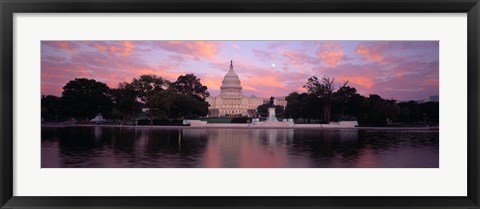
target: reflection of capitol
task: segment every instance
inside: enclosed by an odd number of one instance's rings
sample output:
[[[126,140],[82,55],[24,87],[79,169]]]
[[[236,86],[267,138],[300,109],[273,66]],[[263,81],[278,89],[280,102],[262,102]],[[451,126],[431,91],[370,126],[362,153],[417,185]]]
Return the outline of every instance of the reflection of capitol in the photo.
[[[201,156],[196,166],[207,168],[278,168],[285,167],[289,168],[298,167],[304,168],[311,167],[376,167],[377,160],[375,155],[368,149],[361,149],[366,146],[358,141],[358,130],[327,130],[319,132],[317,131],[293,129],[182,129],[182,150],[188,147],[196,146],[201,140],[203,147],[196,150]],[[348,148],[355,147],[361,148],[358,150]]]
[[[216,97],[209,97],[205,100],[210,104],[209,111],[209,117],[238,117],[242,116],[255,117],[257,116],[257,107],[269,101],[269,98],[258,98],[254,96],[250,97],[244,96],[242,92],[242,88],[240,80],[238,76],[233,69],[233,62],[231,62],[230,68],[229,72],[225,75],[220,88],[220,95]],[[275,97],[275,105],[281,105],[285,107],[287,103],[284,97]]]
[[[294,129],[240,129],[236,130],[230,129],[182,129],[185,136],[190,135],[194,135],[198,137],[200,130],[204,130],[205,137],[208,138],[200,167],[215,168],[256,168],[285,167],[284,163],[288,161],[289,154],[285,144],[293,142]],[[301,167],[308,167],[308,162],[302,159],[294,159],[294,165]]]

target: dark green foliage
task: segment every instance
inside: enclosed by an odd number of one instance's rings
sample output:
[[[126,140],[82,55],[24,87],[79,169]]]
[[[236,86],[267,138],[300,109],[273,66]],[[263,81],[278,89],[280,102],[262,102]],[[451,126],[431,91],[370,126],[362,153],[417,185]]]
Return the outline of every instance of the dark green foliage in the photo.
[[[131,83],[124,82],[120,83],[116,89],[110,89],[106,84],[90,79],[82,78],[78,78],[68,82],[63,89],[62,97],[48,96],[42,96],[42,116],[45,121],[51,121],[64,120],[68,117],[73,117],[81,121],[86,121],[94,117],[99,113],[103,114],[106,118],[122,121],[123,124],[132,123],[136,120],[143,107],[146,108],[146,117],[150,125],[172,125],[174,120],[180,120],[185,118],[194,119],[206,116],[208,113],[208,103],[204,100],[209,94],[206,87],[201,84],[199,79],[192,74],[188,74],[180,77],[177,81],[173,83],[161,77],[154,75],[143,75],[138,78],[134,78]],[[143,119],[140,124],[144,123]]]
[[[313,77],[309,78],[304,88],[306,88],[309,94],[313,95],[319,98],[323,105],[323,115],[324,121],[325,123],[329,123],[331,119],[331,106],[335,99],[336,95],[335,96],[334,80],[333,78],[325,77],[324,77],[320,80],[315,76],[311,76]]]
[[[394,100],[386,100],[377,95],[370,95],[366,100],[367,105],[365,111],[364,109],[362,114],[358,117],[360,125],[377,126],[385,126],[392,122],[397,121],[398,115],[398,107]]]
[[[281,118],[283,118],[285,116],[284,111],[285,113],[285,109],[284,106],[280,105],[275,105],[275,111],[276,117]]]
[[[110,112],[113,106],[110,88],[104,83],[98,82],[96,80],[83,78],[77,78],[77,79],[70,81],[63,87],[63,91],[61,101],[61,114],[67,116],[76,118],[81,121],[86,120],[93,118],[96,114],[100,113],[104,114]]]
[[[172,107],[169,116],[172,118],[176,118],[195,119],[206,116],[208,113],[208,103],[204,100],[194,95],[188,95],[180,94],[175,97],[173,106]]]
[[[120,83],[117,89],[112,89],[112,96],[114,104],[114,107],[112,111],[107,117],[117,119],[121,119],[125,123],[128,121],[134,121],[136,113],[140,111],[140,104],[137,100],[137,95],[135,90],[131,84],[124,82]]]
[[[161,77],[154,75],[141,75],[138,79],[134,78],[132,82],[129,84],[133,89],[136,94],[138,100],[139,100],[151,111],[147,111],[147,115],[150,120],[153,126],[153,119],[160,116],[156,115],[160,111],[153,111],[157,108],[155,102],[152,103],[153,97],[157,97],[156,95],[161,93],[167,90],[170,85],[169,81]]]
[[[41,102],[41,116],[44,121],[57,121],[62,118],[59,118],[60,102],[60,98],[55,96],[50,95],[44,96],[46,95],[42,95]]]
[[[398,103],[400,109],[399,120],[408,123],[420,123],[432,125],[437,125],[439,121],[439,102],[432,102],[418,103],[414,101]]]
[[[286,97],[287,105],[285,109],[285,113],[286,117],[289,117],[295,119],[302,117],[302,111],[304,104],[304,103],[300,98],[300,94],[296,92],[292,92]]]
[[[202,85],[201,81],[200,83],[200,78],[198,78],[193,74],[185,74],[187,75],[182,75],[178,77],[177,81],[176,81],[171,84],[172,88],[176,90],[179,94],[189,95],[193,95],[203,99],[207,98],[210,94],[207,90],[207,86]]]
[[[169,117],[169,114],[171,114],[172,108],[174,106],[175,100],[177,95],[176,92],[171,89],[166,90],[158,91],[157,91],[153,93],[152,94],[149,98],[148,102],[146,103],[148,108],[149,108],[148,113],[152,118],[160,119],[164,119]]]
[[[422,115],[426,121],[426,122],[436,124],[434,123],[438,124],[439,120],[439,103],[437,102],[426,102],[419,105],[422,112]]]
[[[323,104],[320,99],[316,96],[312,94],[304,93],[300,94],[296,92],[294,92],[288,95],[286,99],[287,101],[287,105],[285,109],[285,116],[290,117],[296,119],[301,118],[305,121],[302,122],[310,122],[312,119],[323,118]]]
[[[163,78],[159,77],[155,75],[143,75],[138,78],[134,78],[132,82],[129,84],[136,94],[139,100],[140,100],[144,103],[147,103],[150,97],[156,92],[163,91],[167,89],[170,84],[171,83],[167,80]]]

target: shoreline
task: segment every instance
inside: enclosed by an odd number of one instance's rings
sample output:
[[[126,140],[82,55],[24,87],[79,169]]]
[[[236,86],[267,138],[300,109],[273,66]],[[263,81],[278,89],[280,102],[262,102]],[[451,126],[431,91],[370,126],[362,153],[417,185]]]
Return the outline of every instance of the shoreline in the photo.
[[[439,127],[330,127],[320,126],[323,124],[296,124],[292,126],[250,126],[250,124],[222,124],[220,125],[212,124],[204,126],[168,126],[146,125],[139,126],[131,125],[110,125],[104,124],[100,125],[92,124],[41,124],[41,128],[52,128],[75,127],[96,127],[125,128],[148,129],[170,129],[174,128],[181,129],[207,129],[214,128],[227,129],[231,128],[250,129],[319,129],[332,130],[336,129],[359,130],[439,130]]]

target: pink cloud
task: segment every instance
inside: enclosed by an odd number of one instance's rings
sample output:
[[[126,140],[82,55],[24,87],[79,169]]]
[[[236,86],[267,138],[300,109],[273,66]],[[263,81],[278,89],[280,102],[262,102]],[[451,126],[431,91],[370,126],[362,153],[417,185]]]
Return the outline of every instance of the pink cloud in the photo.
[[[339,50],[337,51],[320,51],[318,54],[318,55],[327,65],[332,66],[336,66],[339,61],[344,57],[344,53],[343,50]]]
[[[283,63],[287,66],[292,66],[295,70],[299,70],[304,69],[310,65],[314,65],[319,63],[321,59],[318,59],[308,54],[303,51],[297,50],[286,50],[280,52],[286,59],[285,63]]]
[[[285,89],[285,84],[276,77],[274,76],[264,76],[262,77],[250,77],[243,80],[243,85],[244,89],[254,91],[258,91],[257,88],[264,87],[269,87]]]
[[[186,55],[192,56],[196,58],[200,58],[203,57],[208,58],[212,58],[219,53],[222,44],[220,42],[206,41],[162,41],[158,42],[154,42],[154,46],[161,49],[168,51]]]
[[[68,41],[42,41],[42,45],[46,45],[47,46],[64,50],[71,52],[73,52],[72,53],[77,51],[77,46],[74,42]]]
[[[370,91],[375,84],[375,82],[373,78],[369,76],[364,76],[358,75],[360,76],[340,76],[336,78],[339,82],[340,80],[342,84],[348,81],[349,84],[353,84],[357,86],[360,86]]]
[[[344,58],[344,52],[341,46],[336,42],[324,42],[317,52],[317,56],[325,63],[329,66],[336,66],[338,62]]]
[[[438,90],[439,84],[439,80],[437,79],[429,79],[425,80],[426,85],[428,85],[434,88],[437,88]]]
[[[97,42],[93,43],[93,47],[100,51],[104,51],[113,53],[117,53],[126,56],[130,55],[131,54],[135,46],[134,45],[131,41],[123,41],[119,43],[116,42],[112,43],[104,42]]]
[[[205,75],[198,75],[201,79],[202,84],[208,87],[209,90],[219,90],[222,83],[221,82],[223,78],[224,77],[216,74],[207,74]]]
[[[53,95],[60,96],[62,93],[62,88],[64,85],[65,84],[53,83],[48,83],[42,82],[41,87],[42,96],[43,95]]]
[[[116,52],[106,48],[106,51],[78,53],[73,54],[69,59],[42,59],[41,70],[42,78],[42,93],[60,95],[63,87],[67,82],[76,78],[92,78],[104,83],[113,88],[117,87],[119,82],[129,82],[134,78],[144,74],[152,74],[160,76],[170,80],[176,80],[181,73],[179,72],[169,72],[173,67],[168,65],[153,67],[146,64],[137,56],[124,56],[128,50],[118,51]],[[122,45],[129,49],[129,43],[122,42]],[[96,44],[97,47],[101,45]],[[169,58],[168,60],[173,60]]]
[[[381,45],[377,44],[373,46],[368,46],[364,44],[361,44],[360,46],[359,44],[355,50],[356,53],[360,55],[364,58],[368,60],[373,61],[377,63],[382,63],[384,62],[384,58],[386,46],[385,44]]]

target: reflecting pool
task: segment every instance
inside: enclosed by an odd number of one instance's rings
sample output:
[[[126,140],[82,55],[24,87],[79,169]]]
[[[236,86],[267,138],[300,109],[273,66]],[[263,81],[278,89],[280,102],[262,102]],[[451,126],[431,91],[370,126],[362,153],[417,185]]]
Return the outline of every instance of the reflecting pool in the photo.
[[[438,129],[295,129],[260,129],[238,128],[203,128],[129,127],[73,126],[71,127],[42,127],[41,162],[43,168],[61,168],[68,167],[91,168],[408,168],[439,168],[439,134]]]

